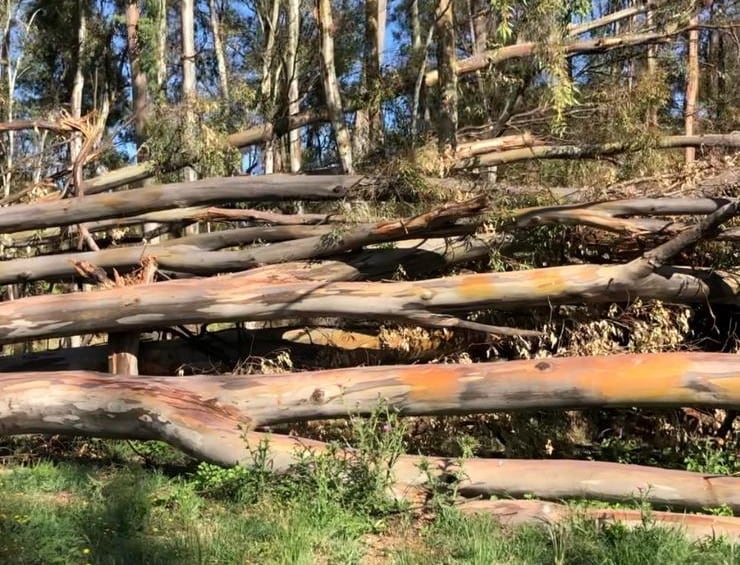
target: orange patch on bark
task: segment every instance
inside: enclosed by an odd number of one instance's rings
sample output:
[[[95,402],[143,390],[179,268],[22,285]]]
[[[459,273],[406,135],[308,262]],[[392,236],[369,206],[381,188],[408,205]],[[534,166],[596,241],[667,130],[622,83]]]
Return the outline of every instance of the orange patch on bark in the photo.
[[[462,386],[458,378],[458,374],[449,366],[440,365],[424,367],[424,369],[409,371],[400,371],[398,378],[400,382],[410,388],[408,395],[411,401],[437,401],[442,398],[453,400],[459,395]]]
[[[625,355],[585,358],[579,359],[577,365],[573,362],[575,371],[572,375],[578,386],[591,388],[607,398],[617,399],[627,397],[648,400],[665,398],[668,393],[684,395],[690,401],[694,393],[687,389],[682,389],[683,379],[691,365],[683,355],[654,354],[636,357]],[[553,365],[557,368],[557,361]]]

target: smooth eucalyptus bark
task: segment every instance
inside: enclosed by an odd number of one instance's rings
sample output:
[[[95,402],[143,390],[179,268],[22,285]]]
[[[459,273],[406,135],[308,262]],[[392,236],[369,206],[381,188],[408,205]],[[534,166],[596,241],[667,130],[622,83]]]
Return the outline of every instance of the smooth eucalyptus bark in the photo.
[[[316,0],[317,6],[316,17],[320,35],[321,69],[323,87],[327,110],[330,117],[335,134],[338,154],[344,173],[352,175],[354,170],[351,139],[345,123],[341,97],[334,60],[335,54],[333,36],[336,31],[333,23],[331,5],[331,0]]]

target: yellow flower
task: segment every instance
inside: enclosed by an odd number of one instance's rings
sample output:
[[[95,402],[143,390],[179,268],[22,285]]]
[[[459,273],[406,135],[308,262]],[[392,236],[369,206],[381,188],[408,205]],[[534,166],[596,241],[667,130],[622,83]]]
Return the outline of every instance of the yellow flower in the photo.
[[[91,549],[89,548],[83,548],[82,553],[86,555],[87,555],[91,553]]]

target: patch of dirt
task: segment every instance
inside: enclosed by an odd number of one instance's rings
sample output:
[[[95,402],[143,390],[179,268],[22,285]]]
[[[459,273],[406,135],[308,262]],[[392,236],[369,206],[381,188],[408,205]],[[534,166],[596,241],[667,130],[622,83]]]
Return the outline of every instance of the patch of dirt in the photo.
[[[434,562],[431,549],[426,546],[423,540],[422,529],[426,522],[425,516],[419,516],[410,521],[402,519],[388,525],[384,532],[363,535],[360,541],[365,549],[362,563],[368,565],[380,565],[392,562],[394,555],[401,552],[409,551],[418,556],[428,557],[430,562]]]

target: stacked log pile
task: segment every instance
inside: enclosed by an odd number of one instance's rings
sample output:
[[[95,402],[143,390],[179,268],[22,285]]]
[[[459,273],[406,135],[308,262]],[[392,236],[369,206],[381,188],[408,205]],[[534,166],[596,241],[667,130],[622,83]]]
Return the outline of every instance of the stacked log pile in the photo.
[[[740,235],[731,223],[740,205],[736,198],[711,196],[621,199],[499,211],[491,192],[472,191],[458,201],[434,206],[405,218],[359,222],[350,220],[352,207],[380,185],[392,187],[394,180],[332,175],[276,175],[210,179],[112,192],[87,189],[85,197],[0,207],[0,227],[7,256],[0,264],[0,284],[26,291],[26,296],[0,302],[0,344],[42,344],[56,338],[84,334],[99,336],[85,347],[32,351],[0,358],[0,429],[4,434],[53,433],[165,441],[198,458],[224,465],[250,464],[249,444],[268,437],[276,470],[294,463],[296,447],[323,450],[323,443],[263,432],[266,426],[371,413],[381,400],[402,416],[465,414],[540,408],[635,407],[713,407],[732,411],[740,408],[740,362],[735,354],[687,352],[499,361],[493,363],[388,365],[270,375],[175,375],[184,364],[195,374],[217,361],[228,370],[249,352],[268,351],[279,343],[316,350],[326,347],[380,350],[376,334],[333,325],[337,320],[397,324],[524,339],[539,339],[543,328],[508,326],[474,314],[485,311],[509,312],[543,306],[624,303],[639,299],[722,308],[740,304],[740,280],[736,272],[691,263],[690,250],[704,240],[736,242]],[[656,504],[692,509],[726,505],[740,512],[740,476],[710,477],[698,473],[587,461],[467,459],[459,492],[464,497],[533,495],[546,500],[587,497],[619,502],[637,497]],[[528,270],[448,274],[450,268],[486,259],[492,250],[524,246],[523,233],[542,225],[580,226],[616,241],[640,243],[597,263],[583,261]],[[527,138],[464,148],[460,161],[468,167],[509,161],[510,151],[547,151],[547,147]],[[115,230],[154,221],[172,227],[194,222],[217,222],[219,230],[150,242],[135,228],[128,239],[110,237]],[[345,213],[290,213],[261,210],[257,203],[288,201],[343,201]],[[399,495],[425,486],[418,456],[403,456],[393,466]],[[474,509],[501,512],[557,520],[566,514],[561,508],[514,502],[479,505]],[[738,536],[740,519],[697,520],[696,528]],[[97,250],[83,251],[68,234],[81,223],[100,244]],[[94,283],[94,292],[40,292],[36,280],[68,290],[70,281]],[[449,458],[426,459],[433,474],[449,476],[460,463]],[[142,333],[167,330],[177,339],[162,341],[146,339]],[[32,244],[45,253],[19,257],[17,251]],[[235,323],[238,327],[209,333],[208,324]],[[132,354],[138,363],[118,365],[122,353]],[[671,524],[679,518],[668,512],[655,517]],[[255,209],[233,207],[248,201]]]

